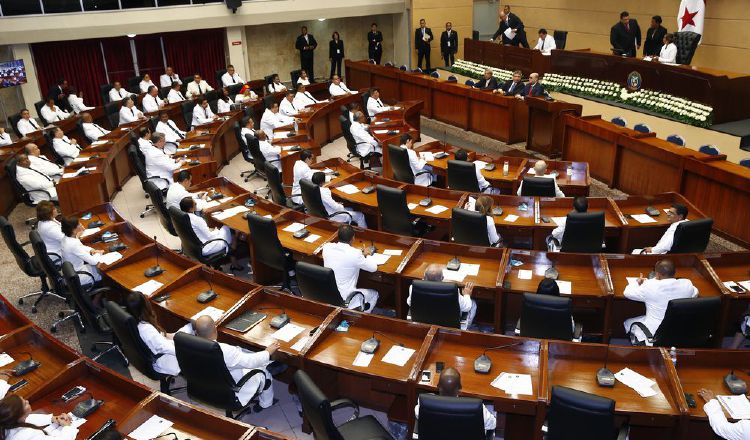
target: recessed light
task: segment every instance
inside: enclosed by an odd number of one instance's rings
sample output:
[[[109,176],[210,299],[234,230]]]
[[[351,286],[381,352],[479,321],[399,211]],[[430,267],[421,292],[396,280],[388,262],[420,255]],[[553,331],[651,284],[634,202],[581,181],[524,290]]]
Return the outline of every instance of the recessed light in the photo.
[[[322,21],[321,22],[326,20],[326,18],[319,18],[318,21]]]
[[[137,35],[135,34],[127,34],[125,35],[129,38],[133,38]]]

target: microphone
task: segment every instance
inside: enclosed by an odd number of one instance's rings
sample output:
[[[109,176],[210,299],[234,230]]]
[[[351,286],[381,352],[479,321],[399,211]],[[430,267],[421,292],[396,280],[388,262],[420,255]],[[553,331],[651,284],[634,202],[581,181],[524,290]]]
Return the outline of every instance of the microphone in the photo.
[[[116,425],[116,421],[112,419],[108,419],[99,429],[89,436],[86,440],[97,440],[101,437],[103,437],[106,432],[113,429]]]
[[[553,280],[557,280],[559,277],[559,271],[555,268],[554,263],[553,261],[552,264],[548,269],[546,269],[544,274],[545,278],[548,278]]]
[[[209,289],[198,294],[196,299],[199,303],[204,304],[209,302],[215,299],[218,295],[213,289],[211,279],[213,275],[213,272],[208,272],[206,279],[209,285]],[[207,272],[204,266],[200,268],[202,272]]]
[[[376,246],[374,244],[374,240],[373,242],[372,240],[370,245],[365,247],[365,250],[371,254],[371,255],[375,253],[377,250]]]
[[[308,217],[303,217],[302,221],[303,225],[303,228],[293,233],[293,238],[298,239],[302,239],[306,237],[310,234],[310,232],[306,227],[306,218]]]
[[[148,440],[153,440],[160,439],[164,437],[169,436],[175,440],[179,440],[179,438],[175,432],[170,432],[168,433],[162,434],[153,438],[152,438]],[[187,438],[183,440],[190,440],[190,438]]]
[[[459,270],[461,263],[460,259],[456,256],[453,257],[453,258],[449,260],[446,267],[448,270],[455,271]]]
[[[733,368],[730,373],[724,377],[724,382],[727,387],[733,395],[744,395],[747,391],[747,386],[746,382],[738,377],[734,373]]]
[[[148,268],[144,271],[144,277],[151,278],[157,276],[161,274],[165,271],[159,264],[160,245],[156,240],[156,235],[154,238],[156,249],[156,264]]]
[[[27,374],[32,371],[36,370],[41,364],[41,363],[33,359],[33,356],[28,352],[20,352],[29,356],[29,359],[19,362],[11,371],[14,376],[21,376]]]
[[[474,372],[481,374],[487,374],[491,371],[492,365],[492,360],[486,355],[487,351],[495,350],[499,350],[523,344],[526,341],[515,341],[515,342],[499,345],[494,347],[486,348],[483,352],[483,354],[476,358],[474,362]]]
[[[605,359],[604,366],[597,371],[596,376],[596,380],[598,385],[602,387],[615,387],[615,377],[613,373],[607,367],[609,352],[609,348],[606,349]]]
[[[90,392],[86,392],[85,394],[89,395],[90,398],[82,401],[77,404],[71,412],[75,416],[79,418],[86,418],[98,409],[104,404],[104,400],[96,400]]]
[[[101,218],[98,214],[94,214],[96,217],[98,219],[89,223],[87,229],[92,229],[100,227],[104,225],[105,224],[101,219]]]
[[[404,344],[394,340],[383,333],[378,331],[373,331],[372,337],[362,342],[360,349],[363,352],[367,354],[372,354],[376,352],[380,345],[380,340],[375,337],[376,333],[395,343],[402,347],[404,346]]]
[[[427,196],[421,200],[420,200],[419,204],[420,206],[425,207],[429,206],[432,204],[432,200],[430,197],[430,186],[427,186]]]
[[[270,322],[270,326],[275,329],[280,329],[291,321],[290,317],[285,313],[285,308],[268,307],[258,308],[258,311],[263,310],[280,310],[281,313],[273,317]]]

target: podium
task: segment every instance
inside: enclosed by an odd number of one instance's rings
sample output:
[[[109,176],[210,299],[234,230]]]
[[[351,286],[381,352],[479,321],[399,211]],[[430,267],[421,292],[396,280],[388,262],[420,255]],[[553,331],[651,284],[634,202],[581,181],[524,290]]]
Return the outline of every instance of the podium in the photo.
[[[529,119],[526,149],[539,152],[553,158],[562,156],[562,150],[564,126],[562,115],[568,113],[578,116],[582,114],[582,105],[560,101],[548,101],[542,98],[534,98],[526,97],[525,102],[527,103]]]

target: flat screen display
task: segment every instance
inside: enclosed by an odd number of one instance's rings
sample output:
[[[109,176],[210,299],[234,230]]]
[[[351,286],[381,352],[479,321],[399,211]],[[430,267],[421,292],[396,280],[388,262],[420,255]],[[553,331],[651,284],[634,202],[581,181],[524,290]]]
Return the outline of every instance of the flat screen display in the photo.
[[[0,88],[12,87],[27,83],[27,80],[25,66],[23,60],[12,60],[14,61],[0,62]]]

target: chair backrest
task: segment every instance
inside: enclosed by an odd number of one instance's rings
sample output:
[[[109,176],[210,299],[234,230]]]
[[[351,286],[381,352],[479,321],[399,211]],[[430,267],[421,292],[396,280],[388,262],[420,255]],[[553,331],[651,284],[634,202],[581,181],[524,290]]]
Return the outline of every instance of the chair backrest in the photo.
[[[476,168],[474,163],[466,161],[453,160],[449,160],[447,166],[447,185],[449,189],[468,192],[479,193],[480,191],[479,185],[476,174]]]
[[[275,75],[276,74],[272,74],[270,75],[264,76],[265,85],[267,86],[271,84],[273,82],[273,78]]]
[[[302,407],[302,411],[305,418],[309,423],[316,439],[321,440],[343,440],[343,439],[332,419],[332,412],[330,402],[323,392],[316,385],[309,375],[300,369],[294,373],[294,381],[296,385],[299,399]]]
[[[480,398],[441,396],[427,393],[419,395],[419,416],[417,422],[417,427],[420,438],[429,439],[482,439],[486,438],[484,426],[483,404]]]
[[[272,219],[253,214],[249,214],[247,218],[251,237],[250,244],[256,260],[274,269],[282,271],[286,270],[286,256],[277,234],[276,224]]]
[[[456,284],[451,282],[428,281],[424,280],[413,280],[411,287],[411,317],[413,321],[456,328],[459,328],[460,324],[461,313],[459,305],[458,288]]]
[[[209,100],[208,105],[209,103],[209,107],[214,114],[217,114],[218,112],[218,106],[217,99],[211,99],[213,100]]]
[[[263,99],[264,109],[271,109],[275,101],[275,98],[273,94],[268,94],[270,95],[266,95]],[[281,98],[284,99],[286,98]]]
[[[555,30],[553,33],[553,37],[555,41],[556,47],[557,49],[561,50],[565,49],[567,40],[568,31],[559,30]]]
[[[705,251],[709,241],[713,223],[713,218],[704,218],[680,223],[676,228],[672,247],[669,254],[682,253],[701,253]]]
[[[22,137],[22,136],[18,129],[17,125],[21,118],[20,112],[15,114],[11,115],[8,117],[8,121],[10,126],[15,134],[20,138]]]
[[[310,180],[311,179],[300,179],[300,186],[302,199],[308,214],[327,219],[329,216],[327,210],[323,204],[319,187]]]
[[[111,127],[117,127],[119,124],[119,111],[122,105],[122,101],[116,101],[112,102],[108,102],[105,106],[105,113],[107,118],[110,123]]]
[[[355,156],[359,156],[356,149],[356,142],[351,133],[351,121],[348,116],[340,115],[339,120],[343,136],[345,139],[348,151]]]
[[[548,427],[547,440],[566,440],[570,439],[583,440],[602,440],[615,438],[615,420],[614,415],[615,401],[607,398],[560,386],[553,386],[548,417]]]
[[[636,131],[643,133],[650,133],[651,131],[650,127],[647,124],[643,123],[639,123],[635,125],[633,129]]]
[[[160,375],[154,370],[153,365],[155,359],[154,355],[141,338],[137,327],[138,323],[136,319],[117,303],[110,301],[106,301],[105,306],[109,323],[121,349],[131,365],[148,377],[154,380],[159,380]]]
[[[627,125],[627,121],[622,117],[621,117],[617,116],[619,117],[615,117],[610,121],[614,124],[622,127],[626,127]]]
[[[42,133],[46,143],[49,147],[50,153],[51,151],[52,159],[59,165],[64,165],[66,157],[64,157],[54,148],[53,144],[54,136],[52,131],[46,131]],[[68,157],[69,161],[73,159]]]
[[[669,135],[666,139],[667,141],[677,145],[680,146],[685,146],[685,139],[681,136],[677,134]]]
[[[257,170],[265,170],[266,160],[260,149],[259,140],[258,138],[247,134],[245,137],[247,145],[248,150],[252,159],[253,164]]]
[[[220,91],[216,89],[215,89],[205,93],[204,96],[209,102],[218,100],[220,96]],[[212,107],[213,110],[216,107]]]
[[[389,187],[382,185],[376,185],[376,193],[379,210],[381,216],[382,230],[390,233],[409,236],[413,235],[413,231],[410,212],[407,205],[406,197],[406,193],[403,189]]]
[[[288,202],[288,200],[284,191],[280,172],[274,165],[267,163],[265,165],[265,174],[270,191],[271,198],[274,203],[286,207]]]
[[[28,276],[40,276],[42,273],[34,265],[31,258],[23,246],[21,246],[17,239],[13,226],[4,216],[0,216],[0,232],[6,245],[14,257],[19,268]]]
[[[298,286],[303,297],[317,301],[341,307],[344,303],[336,283],[335,275],[332,269],[301,261],[296,264],[296,275]]]
[[[712,145],[704,145],[699,148],[699,152],[710,155],[720,155],[721,153],[719,149],[716,146]]]
[[[185,93],[186,95],[187,85],[194,80],[194,75],[190,75],[188,76],[184,76],[180,78],[182,84],[180,90],[184,97]]]
[[[472,87],[476,84],[475,83],[473,80],[468,79],[465,81],[465,85]]]
[[[457,82],[457,77],[454,75],[449,75],[447,79],[448,82]]]
[[[487,221],[485,215],[476,211],[472,211],[460,208],[453,208],[451,222],[451,239],[457,243],[479,246],[490,246],[487,228]]]
[[[103,84],[99,86],[100,95],[102,100],[102,101],[105,105],[110,102],[109,91],[113,88],[112,84]]]
[[[215,71],[215,78],[217,86],[221,87],[223,86],[222,77],[226,72],[227,74],[227,69],[220,69]]]
[[[183,253],[195,260],[203,261],[202,248],[202,243],[197,236],[192,226],[188,213],[182,211],[179,207],[171,206],[168,210],[172,223],[181,243]]]
[[[388,146],[389,160],[393,174],[394,179],[409,184],[414,184],[414,175],[411,169],[407,149],[390,144]]]
[[[41,110],[45,105],[45,101],[38,101],[34,103],[34,106],[37,112],[38,118],[42,121],[45,126],[51,123],[51,121],[47,121],[42,115]]]
[[[151,181],[145,181],[143,185],[144,190],[149,196],[151,202],[156,208],[161,225],[167,230],[167,232],[173,236],[178,236],[174,226],[163,196],[163,192]]]
[[[217,342],[183,332],[177,332],[174,337],[175,351],[181,374],[186,380],[188,394],[192,397],[223,409],[234,409],[240,405],[236,398],[235,393],[236,384],[227,368],[221,348]]]
[[[194,101],[186,101],[181,103],[181,107],[182,115],[187,127],[192,127],[192,116],[193,112],[196,102]]]
[[[696,51],[701,38],[700,34],[690,31],[683,31],[674,33],[674,43],[677,48],[676,64],[690,65],[693,57]]]
[[[67,296],[66,286],[57,264],[53,261],[47,250],[46,245],[37,231],[33,230],[29,235],[36,261],[48,280],[52,282],[52,287],[54,292],[60,295]]]
[[[600,253],[602,250],[602,244],[604,239],[605,217],[604,212],[569,212],[567,216],[563,238],[561,244],[561,252],[588,253]]]
[[[294,88],[296,88],[298,79],[299,79],[301,73],[301,69],[297,69],[297,70],[290,71],[290,76],[293,89]]]
[[[439,78],[440,76],[439,72],[435,70],[430,73],[430,76],[434,78]]]
[[[17,160],[15,157],[11,157],[11,158],[7,160],[4,167],[7,175],[11,181],[16,195],[28,206],[34,206],[31,196],[27,190],[18,182],[17,177]]]
[[[159,88],[159,92],[158,94],[160,98],[165,99],[167,98],[169,93],[171,90],[171,86],[164,86],[166,87],[161,87]]]
[[[251,154],[247,145],[247,141],[242,134],[242,125],[238,122],[233,123],[233,129],[239,148],[244,160],[249,163],[253,163],[253,159]]]
[[[548,295],[524,292],[520,318],[520,334],[525,337],[565,340],[569,341],[573,339],[572,316],[572,299]]]
[[[370,93],[369,90],[362,93],[362,111],[365,115],[369,117],[367,110],[367,103],[370,97]]]
[[[750,158],[748,158],[740,160],[739,165],[750,168]]]
[[[136,174],[141,182],[143,189],[147,192],[145,187],[145,183],[148,177],[146,173],[145,161],[137,145],[131,143],[128,147],[128,155],[132,163],[135,170]]]
[[[702,298],[675,299],[669,301],[663,320],[654,335],[653,346],[689,348],[707,348],[711,346],[714,330],[719,317],[721,302],[720,297],[708,297]]]
[[[140,75],[128,78],[127,83],[127,90],[131,92],[132,93],[137,94],[141,93],[140,90],[140,82],[141,82],[143,78],[144,77]]]
[[[555,181],[553,178],[541,177],[532,177],[524,176],[523,179],[521,196],[556,197],[555,186]]]
[[[81,285],[79,276],[71,263],[65,260],[62,265],[62,275],[65,281],[66,289],[68,297],[72,299],[75,305],[76,310],[82,315],[84,320],[88,323],[96,326],[96,309],[89,295],[85,291]]]

